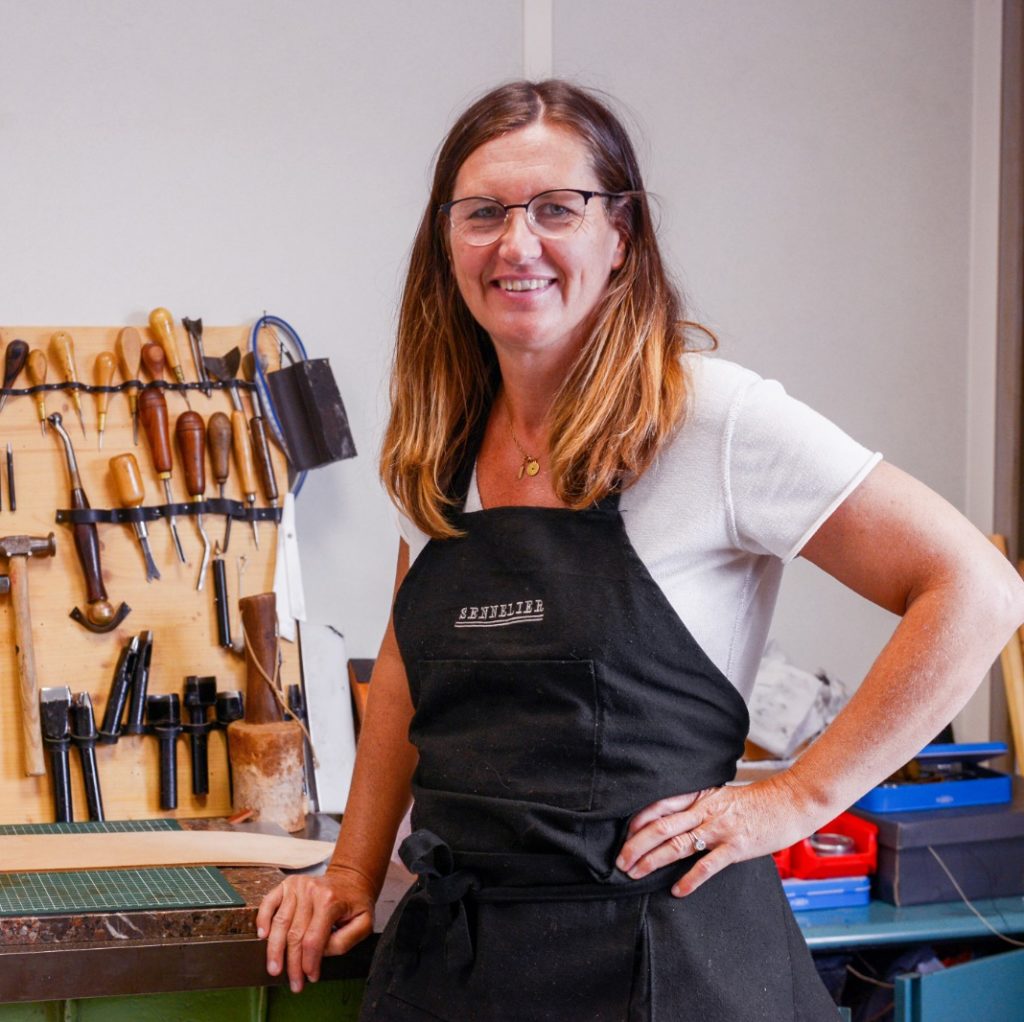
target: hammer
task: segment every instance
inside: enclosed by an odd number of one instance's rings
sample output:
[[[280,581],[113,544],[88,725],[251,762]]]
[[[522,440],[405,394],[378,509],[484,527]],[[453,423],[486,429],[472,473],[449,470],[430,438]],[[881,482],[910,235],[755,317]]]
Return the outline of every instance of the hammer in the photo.
[[[27,571],[27,559],[31,557],[47,557],[56,554],[55,534],[51,533],[47,537],[11,536],[0,539],[0,557],[7,558],[11,595],[15,618],[15,642],[20,681],[20,694],[25,745],[24,758],[26,776],[40,776],[45,774],[45,768],[39,714],[39,697],[37,685],[29,601]]]

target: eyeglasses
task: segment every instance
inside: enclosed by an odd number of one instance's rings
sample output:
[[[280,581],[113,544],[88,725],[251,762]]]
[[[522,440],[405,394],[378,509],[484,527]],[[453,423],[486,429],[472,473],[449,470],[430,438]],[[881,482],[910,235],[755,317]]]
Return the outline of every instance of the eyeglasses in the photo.
[[[539,237],[554,239],[566,237],[577,231],[585,218],[587,204],[593,197],[616,198],[629,193],[612,193],[574,189],[559,189],[542,192],[524,203],[506,205],[493,198],[475,196],[454,200],[440,205],[439,211],[449,217],[453,233],[470,246],[485,246],[499,239],[505,231],[510,210],[524,208],[529,229]]]

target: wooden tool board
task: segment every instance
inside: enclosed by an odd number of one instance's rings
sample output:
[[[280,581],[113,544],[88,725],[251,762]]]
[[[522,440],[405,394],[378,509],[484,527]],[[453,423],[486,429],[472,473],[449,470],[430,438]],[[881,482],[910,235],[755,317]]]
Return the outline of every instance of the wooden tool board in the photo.
[[[59,685],[90,693],[99,727],[120,650],[132,636],[149,629],[154,636],[149,693],[182,692],[187,675],[215,675],[218,691],[245,688],[244,659],[217,646],[212,565],[201,593],[195,589],[203,546],[193,517],[178,517],[178,530],[189,564],[178,561],[166,520],[148,523],[149,543],[162,579],[146,583],[142,551],[130,525],[98,524],[104,583],[114,608],[126,601],[132,612],[110,633],[94,634],[68,617],[73,607],[86,607],[85,580],[75,552],[70,526],[56,523],[55,510],[70,508],[70,488],[63,444],[51,428],[42,436],[32,396],[11,396],[0,414],[0,465],[8,441],[14,450],[17,510],[8,511],[7,473],[3,473],[0,536],[56,534],[57,556],[30,560],[27,572],[39,688]],[[158,745],[155,737],[122,735],[117,744],[95,746],[106,819],[223,816],[231,810],[224,733],[216,728],[209,736],[209,795],[192,796],[189,742],[184,734],[177,740],[178,810],[165,812],[159,809]],[[97,396],[80,393],[87,434],[85,440],[68,391],[46,392],[47,413],[59,411],[74,446],[83,486],[92,508],[119,507],[109,468],[110,457],[130,450],[136,456],[146,488],[145,505],[165,504],[163,489],[154,472],[144,429],[134,447],[127,392],[110,394],[102,452],[97,450]],[[25,777],[13,616],[9,597],[0,595],[0,823],[45,822],[54,820],[51,777]],[[237,598],[272,590],[277,526],[259,522],[260,550],[256,550],[250,523],[235,520],[225,558],[233,636],[240,635]],[[94,360],[101,351],[116,352],[117,335],[124,326],[136,326],[144,342],[157,340],[143,323],[109,327],[0,327],[3,348],[17,337],[48,352],[52,333],[64,329],[73,337],[79,382],[94,384]],[[207,327],[202,334],[206,355],[222,356],[235,346],[246,352],[250,333],[247,327]],[[187,407],[181,392],[165,392],[175,465],[171,485],[176,502],[187,499],[173,428],[178,416]],[[189,401],[206,422],[214,411],[232,412],[228,392],[215,389],[210,398],[190,389]],[[77,749],[70,750],[74,819],[88,818]],[[282,641],[282,684],[299,682],[299,656],[295,645]],[[187,382],[196,380],[186,333],[178,320],[174,332]],[[280,451],[271,445],[280,493],[287,492],[286,462]],[[203,515],[210,541],[224,538],[224,517]],[[243,500],[233,458],[225,497]],[[206,496],[218,497],[217,486],[206,459]],[[51,359],[46,383],[62,382],[61,369]],[[237,565],[241,555],[246,559],[239,592]],[[242,391],[245,414],[252,414],[247,390]],[[24,371],[13,386],[29,387]],[[119,370],[113,383],[124,383]],[[257,507],[266,506],[258,491]],[[8,570],[0,558],[0,574]]]

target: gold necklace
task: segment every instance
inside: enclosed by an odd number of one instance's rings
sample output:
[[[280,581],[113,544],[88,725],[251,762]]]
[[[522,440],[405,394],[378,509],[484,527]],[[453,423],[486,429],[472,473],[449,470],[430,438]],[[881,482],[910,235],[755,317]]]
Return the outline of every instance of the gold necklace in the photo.
[[[540,469],[539,462],[537,458],[527,453],[520,443],[514,431],[511,415],[506,403],[506,409],[510,433],[514,443],[523,459],[519,469],[517,478],[521,480],[525,474],[530,477],[536,476]]]

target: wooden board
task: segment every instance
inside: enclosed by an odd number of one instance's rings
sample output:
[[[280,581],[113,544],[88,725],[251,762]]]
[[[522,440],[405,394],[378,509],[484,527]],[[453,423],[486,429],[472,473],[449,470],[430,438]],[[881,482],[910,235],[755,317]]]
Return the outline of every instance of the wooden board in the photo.
[[[322,863],[333,851],[334,843],[267,834],[210,830],[201,831],[143,832],[111,834],[37,834],[0,837],[0,873],[130,868],[154,866],[269,866],[288,869],[303,869]]]
[[[194,590],[202,549],[194,519],[179,519],[178,528],[189,565],[178,562],[166,522],[151,522],[148,537],[162,579],[147,584],[141,551],[129,525],[98,525],[105,586],[115,607],[125,600],[133,610],[111,633],[94,634],[68,618],[73,606],[85,607],[84,579],[75,554],[70,527],[55,523],[56,508],[69,508],[69,484],[63,446],[52,429],[41,435],[34,402],[30,396],[10,397],[0,417],[0,452],[9,440],[15,453],[17,511],[9,512],[5,477],[0,534],[56,535],[57,556],[28,563],[28,578],[39,686],[69,685],[73,692],[89,691],[100,722],[119,651],[132,636],[147,629],[155,633],[149,692],[181,692],[187,675],[215,675],[219,690],[244,688],[244,662],[217,645],[211,569],[202,593]],[[116,506],[117,499],[108,467],[111,456],[132,450],[144,477],[147,504],[164,504],[163,490],[155,475],[144,434],[133,447],[127,395],[110,396],[103,452],[97,451],[95,395],[81,394],[88,438],[84,438],[67,392],[47,393],[47,411],[59,411],[74,445],[85,491],[93,508]],[[13,617],[8,597],[0,599],[0,822],[40,822],[54,819],[50,778],[24,776]],[[159,816],[158,746],[150,736],[123,736],[117,745],[96,747],[106,818],[125,819]],[[271,523],[260,523],[260,550],[256,551],[250,525],[234,522],[226,563],[234,635],[239,635],[237,565],[240,556],[246,557],[241,596],[272,590],[276,536]],[[225,740],[216,730],[209,741],[210,795],[199,798],[192,796],[188,740],[178,741],[179,809],[166,815],[186,817],[225,815],[230,809]],[[114,348],[121,326],[111,327],[0,327],[4,348],[15,337],[48,351],[49,338],[56,329],[66,329],[74,339],[79,381],[92,384],[95,355]],[[204,344],[207,355],[223,355],[236,345],[246,351],[249,330],[245,327],[205,328]],[[191,405],[206,419],[215,411],[231,412],[229,394],[218,390],[209,398],[190,390]],[[72,779],[75,819],[86,819],[85,798],[77,755],[72,749]],[[298,651],[284,641],[282,677],[285,684],[299,681]],[[195,380],[185,330],[176,322],[175,331],[186,379]],[[180,393],[166,392],[171,429],[186,405]],[[223,537],[223,519],[208,515],[203,518],[211,541]],[[174,497],[187,500],[177,452],[175,448]],[[286,468],[283,455],[273,447],[280,492],[285,492]],[[233,463],[225,496],[242,500]],[[216,485],[207,464],[207,494],[216,497]],[[51,363],[47,382],[60,382],[59,368]],[[136,325],[145,341],[154,339],[142,324]],[[29,386],[25,373],[15,385]]]

